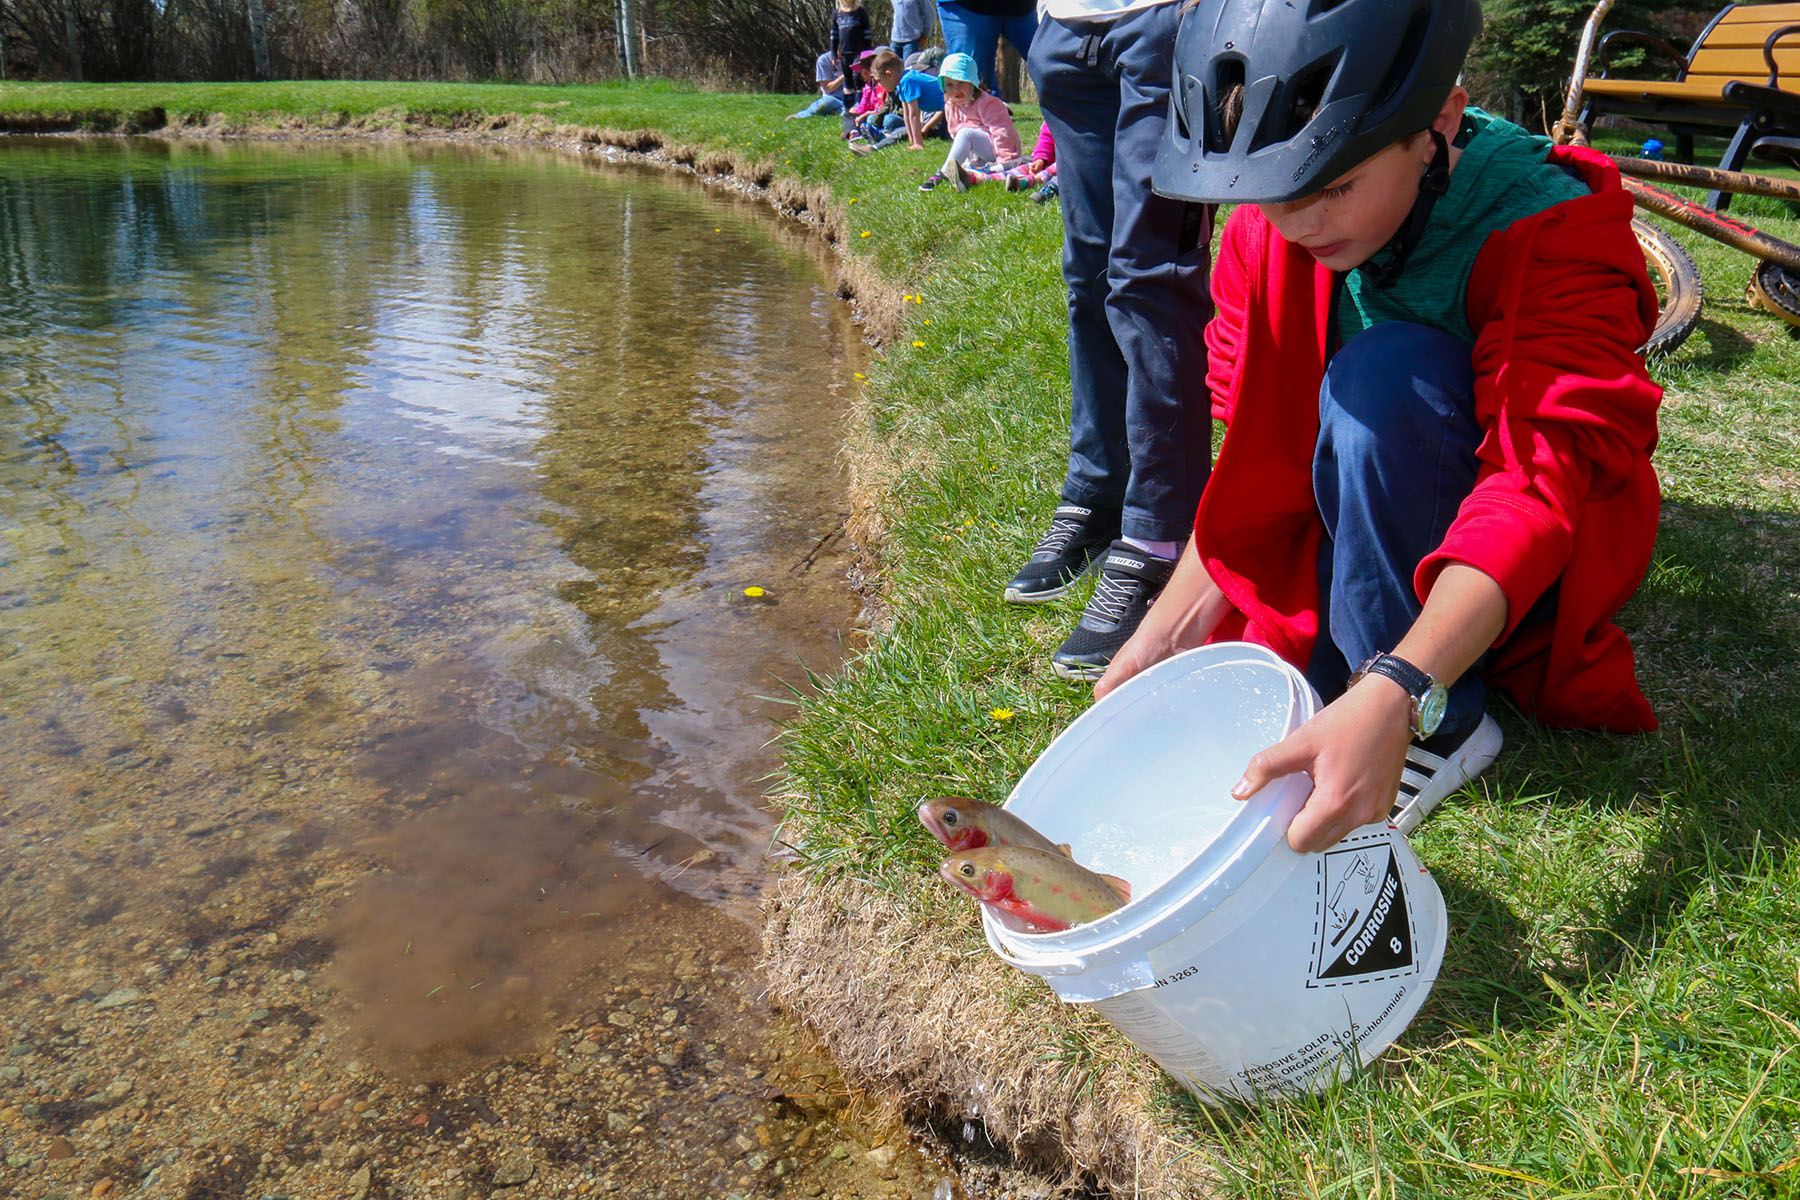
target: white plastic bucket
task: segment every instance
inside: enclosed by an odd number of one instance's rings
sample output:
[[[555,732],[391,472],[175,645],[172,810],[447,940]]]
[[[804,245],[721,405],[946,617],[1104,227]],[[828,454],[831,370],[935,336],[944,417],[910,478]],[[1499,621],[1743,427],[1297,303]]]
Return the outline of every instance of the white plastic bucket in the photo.
[[[1067,842],[1082,865],[1126,878],[1134,887],[1134,901],[1100,920],[1059,933],[1028,934],[1007,915],[982,905],[984,928],[994,953],[1020,970],[1042,977],[1064,1001],[1090,1005],[1205,1102],[1324,1088],[1386,1050],[1422,1006],[1442,962],[1447,928],[1442,895],[1402,835],[1385,823],[1367,825],[1324,853],[1299,855],[1285,843],[1286,829],[1311,789],[1304,775],[1279,778],[1242,803],[1228,795],[1250,755],[1301,725],[1320,705],[1305,677],[1264,647],[1223,642],[1177,655],[1135,677],[1084,713],[1044,751],[1021,779],[1004,806],[1057,842]]]

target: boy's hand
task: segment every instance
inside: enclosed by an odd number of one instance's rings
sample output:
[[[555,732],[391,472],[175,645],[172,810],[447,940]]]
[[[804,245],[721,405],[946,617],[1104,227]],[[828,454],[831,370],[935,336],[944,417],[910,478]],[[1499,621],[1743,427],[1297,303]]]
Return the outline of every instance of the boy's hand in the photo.
[[[1288,844],[1298,853],[1324,851],[1361,826],[1386,819],[1395,803],[1411,735],[1410,698],[1402,687],[1381,676],[1367,676],[1281,742],[1254,755],[1231,795],[1244,801],[1269,782],[1284,775],[1303,771],[1312,775],[1313,791],[1287,831]]]
[[[1094,699],[1099,700],[1134,676],[1192,645],[1180,644],[1172,632],[1160,628],[1152,622],[1156,611],[1153,605],[1138,630],[1113,657],[1101,679],[1094,686]]]
[[[1094,694],[1097,701],[1135,675],[1177,653],[1203,645],[1231,606],[1220,591],[1213,585],[1191,541],[1182,552],[1171,579],[1149,609],[1135,633],[1114,656],[1102,678],[1095,684]]]

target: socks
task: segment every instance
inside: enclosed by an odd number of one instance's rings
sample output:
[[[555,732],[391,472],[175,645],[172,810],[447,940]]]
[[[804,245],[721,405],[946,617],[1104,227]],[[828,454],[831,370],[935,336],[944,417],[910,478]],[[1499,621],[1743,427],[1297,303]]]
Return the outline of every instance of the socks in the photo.
[[[1127,544],[1142,552],[1167,561],[1176,560],[1179,556],[1181,547],[1178,541],[1157,541],[1145,540],[1127,536],[1121,539]]]

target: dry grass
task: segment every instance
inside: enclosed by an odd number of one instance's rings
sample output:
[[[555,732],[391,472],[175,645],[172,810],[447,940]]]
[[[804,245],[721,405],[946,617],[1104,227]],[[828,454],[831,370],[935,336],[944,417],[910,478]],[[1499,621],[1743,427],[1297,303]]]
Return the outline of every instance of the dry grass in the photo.
[[[908,1110],[930,1112],[941,1120],[979,1122],[991,1139],[1068,1187],[1095,1185],[1122,1196],[1197,1197],[1210,1192],[1210,1178],[1199,1158],[1181,1156],[1165,1141],[1154,1098],[1165,1084],[1160,1073],[1095,1014],[1059,1003],[1050,992],[983,951],[971,952],[966,925],[972,912],[959,907],[954,918],[930,923],[887,895],[850,880],[811,881],[790,870],[771,884],[765,899],[764,965],[778,999],[816,1029],[849,1077]],[[1070,1055],[1070,1042],[1093,1047],[1094,1054]]]

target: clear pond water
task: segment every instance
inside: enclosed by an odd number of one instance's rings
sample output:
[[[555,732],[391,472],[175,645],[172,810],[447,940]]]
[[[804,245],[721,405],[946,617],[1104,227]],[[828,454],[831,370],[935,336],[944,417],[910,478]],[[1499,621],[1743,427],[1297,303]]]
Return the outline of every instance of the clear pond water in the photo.
[[[497,147],[306,146],[0,139],[0,1063],[0,1193],[226,1196],[931,1194],[933,1165],[852,1113],[860,1100],[760,997],[754,905],[774,825],[763,800],[779,720],[808,668],[834,669],[854,628],[836,447],[862,346],[816,246],[754,205],[616,167]]]

